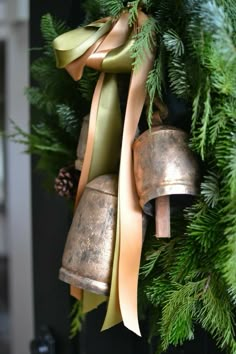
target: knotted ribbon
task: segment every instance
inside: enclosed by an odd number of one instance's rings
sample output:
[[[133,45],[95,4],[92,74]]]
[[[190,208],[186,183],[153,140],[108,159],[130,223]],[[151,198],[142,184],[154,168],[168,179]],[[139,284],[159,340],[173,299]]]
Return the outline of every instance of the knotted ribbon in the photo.
[[[123,320],[125,326],[140,336],[137,306],[137,299],[138,277],[142,244],[142,213],[138,200],[133,173],[132,154],[132,146],[144,104],[146,95],[145,85],[148,73],[152,66],[154,54],[146,53],[146,59],[139,70],[132,72],[132,62],[130,51],[134,41],[134,35],[149,17],[139,9],[136,26],[130,27],[128,23],[129,12],[124,11],[115,23],[111,18],[101,19],[86,26],[63,34],[55,39],[53,44],[58,68],[65,68],[75,80],[79,80],[83,74],[84,67],[88,66],[101,72],[94,93],[91,107],[87,145],[76,198],[76,205],[78,204],[87,182],[100,175],[117,171],[120,157],[119,176],[117,226],[115,246],[110,293],[106,317],[104,322],[103,329],[107,329]],[[131,73],[130,84],[123,129],[123,134],[116,77],[116,73]],[[72,294],[78,298],[80,297],[80,290],[72,287]]]

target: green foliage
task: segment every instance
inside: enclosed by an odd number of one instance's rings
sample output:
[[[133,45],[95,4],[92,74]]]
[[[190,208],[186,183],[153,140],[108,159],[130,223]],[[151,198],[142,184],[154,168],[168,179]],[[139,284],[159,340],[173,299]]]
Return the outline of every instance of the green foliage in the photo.
[[[81,329],[82,323],[84,319],[84,316],[82,312],[82,305],[80,301],[76,300],[73,305],[72,310],[70,316],[72,320],[71,323],[70,333],[70,337],[71,339],[76,336],[76,335]]]
[[[135,1],[130,1],[128,5],[129,7],[129,25],[131,26],[136,22],[138,14],[138,10],[141,2],[140,0],[133,0]]]
[[[154,100],[156,96],[162,98],[162,88],[164,79],[163,74],[163,57],[161,49],[160,50],[159,55],[156,59],[152,70],[149,72],[146,84],[147,91],[149,92],[149,102],[147,118],[148,125],[150,128],[152,124],[153,106]]]
[[[44,42],[45,47],[44,49],[46,53],[51,53],[52,51],[52,46],[51,44],[54,39],[59,35],[69,30],[69,29],[64,22],[51,18],[53,17],[49,14],[45,14],[47,15],[42,16],[40,28],[41,29],[41,33],[45,43]]]
[[[86,67],[84,70],[84,74],[83,76],[78,83],[80,92],[82,96],[88,103],[91,102],[95,86],[98,79],[99,73],[96,71],[90,68]]]
[[[46,172],[46,177],[50,186],[53,187],[53,180],[56,176],[58,171],[61,167],[69,165],[74,162],[76,155],[76,151],[81,124],[83,116],[89,112],[93,89],[96,83],[97,74],[86,71],[80,84],[72,80],[65,70],[56,69],[54,53],[52,49],[52,42],[55,37],[68,30],[66,25],[48,15],[42,16],[41,27],[42,35],[44,39],[44,45],[38,58],[34,60],[31,66],[31,73],[36,85],[26,89],[26,94],[30,102],[35,109],[33,112],[31,134],[25,134],[21,129],[13,124],[15,132],[11,135],[12,139],[25,145],[26,152],[34,154],[38,156],[38,167]]]
[[[124,7],[124,4],[122,0],[112,0],[108,2],[105,0],[100,0],[101,7],[103,7],[106,13],[110,13],[108,14],[113,17],[117,17],[120,13]]]
[[[63,130],[64,132],[69,134],[70,135],[72,139],[78,139],[78,119],[76,113],[77,112],[65,104],[61,104],[56,106],[56,111],[58,116],[59,122],[58,120],[59,125]]]
[[[183,43],[181,39],[175,31],[171,29],[164,33],[163,37],[163,41],[165,45],[167,50],[174,56],[178,57],[183,55],[184,53],[184,47]]]
[[[204,198],[205,203],[210,207],[213,208],[216,206],[219,200],[220,197],[219,174],[215,173],[216,172],[211,171],[205,178],[204,182],[201,185],[201,193]]]
[[[155,44],[155,34],[156,24],[155,20],[151,17],[150,18],[149,17],[144,23],[136,35],[134,35],[134,43],[132,47],[131,57],[133,58],[133,66],[134,70],[138,70],[147,56],[149,56],[151,52],[153,52]]]
[[[236,299],[236,182],[236,104],[235,98],[236,86],[235,43],[236,23],[235,18],[236,4],[231,1],[195,1],[177,2],[173,7],[173,2],[166,0],[152,5],[157,8],[155,13],[158,29],[157,35],[158,47],[162,46],[162,54],[165,58],[162,65],[162,72],[167,70],[169,85],[176,96],[183,97],[192,105],[191,134],[191,146],[201,157],[204,162],[205,175],[202,179],[201,188],[201,196],[197,202],[185,211],[185,230],[181,232],[179,226],[172,226],[172,230],[179,230],[179,234],[173,236],[171,241],[160,241],[155,244],[146,240],[140,274],[140,287],[144,287],[144,299],[150,303],[151,311],[152,332],[161,338],[161,350],[166,350],[170,344],[179,345],[194,337],[194,325],[198,324],[212,335],[219,347],[233,354],[236,350],[234,327],[235,323],[234,318]],[[160,90],[159,96],[163,95],[166,77],[162,75],[162,82],[160,86],[160,74],[155,65],[148,78],[147,87],[151,98]]]
[[[192,108],[190,126],[190,146],[196,153],[201,161],[202,175],[200,190],[196,201],[189,207],[184,210],[179,207],[172,210],[171,223],[172,236],[170,240],[156,240],[152,226],[150,227],[144,245],[140,273],[139,306],[143,316],[148,312],[151,324],[150,334],[159,337],[158,351],[166,350],[169,345],[180,345],[185,341],[193,339],[196,324],[208,331],[215,340],[218,346],[231,354],[236,354],[236,344],[234,331],[236,298],[236,116],[236,6],[235,0],[142,0],[135,0],[128,4],[130,26],[135,26],[139,7],[143,7],[149,18],[135,35],[131,54],[134,70],[140,70],[147,56],[155,49],[155,63],[147,78],[148,105],[147,121],[150,127],[152,123],[153,103],[157,96],[165,102],[166,88],[170,90],[173,95],[185,100],[186,104]],[[28,135],[15,126],[15,138],[25,144],[28,151],[39,155],[41,168],[54,173],[55,167],[60,167],[74,158],[82,118],[88,111],[98,73],[90,69],[86,69],[82,79],[77,85],[66,72],[55,68],[55,62],[50,43],[59,34],[66,30],[65,26],[46,15],[42,20],[42,31],[45,41],[41,57],[32,64],[32,74],[38,86],[27,89],[28,99],[40,112],[33,118],[32,132]],[[116,19],[128,2],[121,0],[87,0],[84,5],[87,21],[95,20],[100,16],[112,16]],[[72,324],[72,336],[79,328],[81,318],[80,306],[77,302],[74,308]]]

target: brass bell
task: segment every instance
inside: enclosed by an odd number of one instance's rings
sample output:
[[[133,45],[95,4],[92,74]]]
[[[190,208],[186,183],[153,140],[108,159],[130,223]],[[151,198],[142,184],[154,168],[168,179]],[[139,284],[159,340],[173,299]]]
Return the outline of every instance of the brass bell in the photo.
[[[199,191],[199,168],[195,156],[188,146],[188,135],[183,131],[174,127],[161,125],[146,131],[136,139],[133,146],[134,156],[134,172],[137,192],[139,196],[139,201],[142,208],[150,201],[154,199],[155,203],[156,237],[170,237],[170,214],[169,195],[176,194],[182,194],[197,195]]]
[[[84,289],[94,293],[107,295],[109,291],[115,239],[117,207],[117,196],[118,184],[116,175],[104,175],[96,178],[87,184],[76,210],[68,235],[64,251],[62,262],[62,266],[59,272],[59,278],[64,281],[76,287]]]
[[[77,153],[76,151],[77,157],[77,158],[75,162],[75,169],[81,171],[82,169],[83,162],[85,153],[86,146],[88,134],[89,120],[89,115],[86,115],[83,119],[82,125],[81,129],[78,143],[77,148]]]

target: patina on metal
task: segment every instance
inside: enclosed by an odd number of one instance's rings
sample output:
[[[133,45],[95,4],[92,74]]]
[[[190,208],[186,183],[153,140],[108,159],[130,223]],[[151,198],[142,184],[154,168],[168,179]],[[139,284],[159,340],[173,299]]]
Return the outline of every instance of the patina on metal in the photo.
[[[80,171],[82,170],[82,166],[83,164],[86,147],[88,134],[89,122],[89,115],[86,115],[83,119],[83,121],[81,129],[78,143],[77,148],[77,158],[75,162],[75,169],[79,170]]]
[[[199,192],[199,167],[195,156],[188,146],[188,135],[183,131],[174,127],[162,125],[146,131],[136,139],[133,146],[134,154],[134,172],[137,190],[141,207],[144,208],[147,203],[154,199],[156,208],[156,237],[170,237],[170,214],[169,195],[176,194],[182,194],[197,195]]]
[[[59,273],[59,278],[64,281],[76,287],[84,289],[94,293],[107,295],[109,291],[113,258],[116,227],[117,203],[117,197],[118,183],[116,175],[103,175],[95,179],[87,184],[77,208],[70,228],[65,247],[62,262],[62,266]]]

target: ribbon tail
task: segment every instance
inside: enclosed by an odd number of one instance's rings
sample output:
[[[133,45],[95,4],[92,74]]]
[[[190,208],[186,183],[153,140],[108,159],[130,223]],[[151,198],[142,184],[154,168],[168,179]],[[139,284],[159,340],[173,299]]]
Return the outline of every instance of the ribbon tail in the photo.
[[[87,183],[98,176],[109,173],[117,173],[118,171],[120,155],[120,149],[122,134],[122,126],[119,102],[118,89],[115,75],[111,74],[104,75],[102,72],[99,79],[95,90],[90,114],[89,129],[84,161],[77,193],[76,203],[76,207]],[[84,292],[83,303],[83,311],[87,312],[95,308],[106,299],[104,296]]]
[[[118,264],[119,258],[120,238],[119,209],[119,200],[118,198],[117,215],[116,236],[113,263],[112,274],[110,291],[110,295],[109,297],[107,310],[105,319],[101,331],[108,329],[121,322],[122,318],[119,304],[118,289]]]
[[[118,169],[119,161],[122,130],[122,126],[118,95],[118,90],[115,75],[111,74],[104,75],[104,73],[101,73],[93,97],[89,124],[88,137],[83,165],[77,192],[75,205],[77,205],[87,183],[96,177],[108,173],[117,173]]]
[[[94,145],[95,134],[96,126],[97,115],[100,97],[103,83],[104,79],[104,74],[102,73],[99,77],[94,93],[92,103],[90,114],[88,134],[84,159],[80,178],[77,191],[75,203],[75,208],[76,208],[80,199],[85,188],[89,178],[89,174],[93,151]]]
[[[103,295],[100,295],[92,293],[87,291],[83,291],[83,298],[82,309],[83,313],[86,313],[96,308],[101,304],[107,300],[107,297]]]
[[[138,318],[137,294],[138,290],[138,279],[142,245],[142,212],[140,207],[136,190],[133,172],[132,147],[139,120],[141,115],[145,100],[146,92],[145,86],[148,73],[152,66],[152,56],[145,61],[142,67],[137,73],[133,73],[131,81],[127,104],[122,143],[119,181],[120,219],[120,249],[119,272],[119,296],[122,318],[125,326],[138,335],[142,335],[140,333]]]

